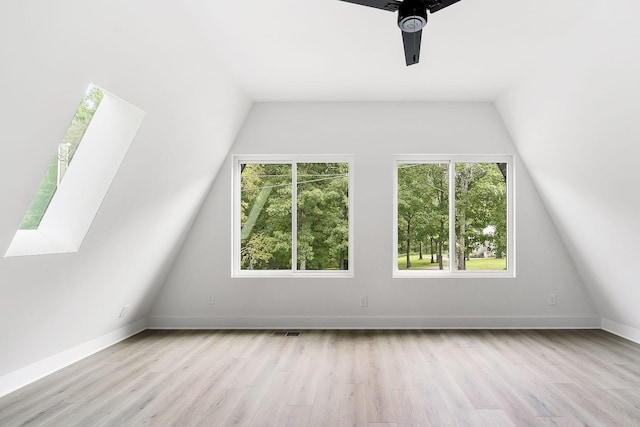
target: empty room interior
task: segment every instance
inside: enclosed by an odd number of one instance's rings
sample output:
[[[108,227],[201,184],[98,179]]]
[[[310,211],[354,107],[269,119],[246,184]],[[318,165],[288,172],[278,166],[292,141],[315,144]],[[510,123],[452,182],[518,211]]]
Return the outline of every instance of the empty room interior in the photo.
[[[640,191],[640,30],[638,1],[410,0],[79,1],[5,0],[0,5],[0,103],[2,164],[0,182],[0,425],[5,426],[446,426],[640,426]]]

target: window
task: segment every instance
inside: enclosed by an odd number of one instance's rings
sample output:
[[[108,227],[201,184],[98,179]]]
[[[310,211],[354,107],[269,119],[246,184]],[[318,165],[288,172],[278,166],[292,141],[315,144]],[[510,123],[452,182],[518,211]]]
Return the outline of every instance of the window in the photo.
[[[292,276],[296,275],[349,277],[353,275],[353,241],[351,227],[353,214],[352,199],[351,160],[342,156],[317,156],[293,159],[268,156],[235,156],[234,160],[233,243],[233,276]]]
[[[92,84],[86,91],[61,142],[52,147],[53,160],[48,168],[6,253],[4,257],[77,252],[80,247],[119,167],[145,116],[145,112],[104,89]]]
[[[34,230],[38,228],[46,211],[72,160],[94,115],[97,110],[104,95],[98,87],[90,84],[62,140],[57,147],[57,152],[54,156],[47,171],[36,192],[19,227],[20,230]]]
[[[395,220],[394,231],[393,265],[394,277],[429,277],[446,275],[460,277],[515,277],[513,217],[514,206],[513,187],[513,162],[511,156],[397,156],[396,161],[394,215]]]

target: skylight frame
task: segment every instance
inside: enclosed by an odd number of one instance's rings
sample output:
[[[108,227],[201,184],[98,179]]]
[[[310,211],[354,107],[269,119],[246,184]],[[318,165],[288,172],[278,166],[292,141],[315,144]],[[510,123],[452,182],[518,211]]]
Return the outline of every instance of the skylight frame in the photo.
[[[91,84],[100,89],[104,96],[87,129],[75,154],[75,160],[70,164],[65,176],[53,197],[37,229],[33,230],[22,230],[18,229],[4,256],[6,257],[78,252],[107,192],[146,114],[144,111],[96,84]]]

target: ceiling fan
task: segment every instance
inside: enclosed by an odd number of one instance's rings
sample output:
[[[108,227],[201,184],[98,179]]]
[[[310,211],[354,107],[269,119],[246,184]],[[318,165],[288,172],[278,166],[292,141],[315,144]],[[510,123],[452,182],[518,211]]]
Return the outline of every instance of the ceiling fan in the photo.
[[[436,12],[459,1],[460,0],[406,0],[402,1],[396,0],[340,0],[347,2],[367,6],[392,12],[398,12],[398,25],[402,32],[403,41],[407,66],[415,64],[419,62],[422,28],[427,24],[427,10],[431,13]]]

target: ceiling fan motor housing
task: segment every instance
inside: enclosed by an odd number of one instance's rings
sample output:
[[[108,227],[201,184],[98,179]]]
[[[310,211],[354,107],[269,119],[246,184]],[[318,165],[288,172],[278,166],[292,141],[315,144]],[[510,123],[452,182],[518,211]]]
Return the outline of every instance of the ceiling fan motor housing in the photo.
[[[398,13],[398,25],[403,32],[411,33],[420,31],[427,23],[427,7],[423,2],[405,1],[399,6]]]

